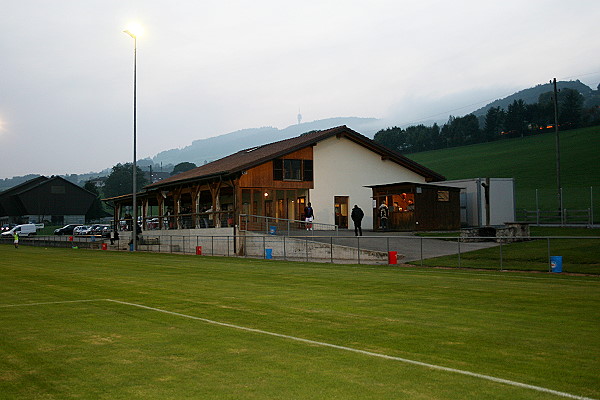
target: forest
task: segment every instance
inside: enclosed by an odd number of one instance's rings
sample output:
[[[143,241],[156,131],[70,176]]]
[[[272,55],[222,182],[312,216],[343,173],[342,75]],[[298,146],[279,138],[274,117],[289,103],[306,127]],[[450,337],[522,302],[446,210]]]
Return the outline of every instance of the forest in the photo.
[[[516,99],[505,108],[500,106],[489,107],[485,113],[479,117],[472,113],[461,117],[450,116],[448,121],[440,127],[437,123],[431,126],[419,125],[404,128],[396,127],[388,128],[375,133],[374,140],[378,143],[393,150],[403,153],[412,153],[493,141],[508,138],[529,136],[555,130],[555,112],[553,92],[544,92],[539,95],[537,102],[527,103],[522,99]],[[557,95],[557,112],[559,131],[590,126],[600,125],[600,84],[598,90],[592,91],[585,96],[575,89],[563,88]]]

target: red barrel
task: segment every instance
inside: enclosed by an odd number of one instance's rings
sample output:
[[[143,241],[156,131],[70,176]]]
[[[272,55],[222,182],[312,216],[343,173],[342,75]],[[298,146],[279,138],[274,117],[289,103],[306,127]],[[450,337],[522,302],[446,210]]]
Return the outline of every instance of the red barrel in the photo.
[[[397,251],[389,251],[388,254],[388,264],[393,265],[397,264]]]
[[[107,244],[106,243],[102,243],[102,250],[107,250]]]
[[[196,246],[196,255],[202,255],[202,246]]]

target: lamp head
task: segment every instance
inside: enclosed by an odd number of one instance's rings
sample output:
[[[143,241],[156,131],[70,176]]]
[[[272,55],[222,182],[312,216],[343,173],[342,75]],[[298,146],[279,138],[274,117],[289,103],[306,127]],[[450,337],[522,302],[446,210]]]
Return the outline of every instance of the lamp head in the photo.
[[[123,32],[135,39],[143,34],[143,28],[138,24],[131,24]]]

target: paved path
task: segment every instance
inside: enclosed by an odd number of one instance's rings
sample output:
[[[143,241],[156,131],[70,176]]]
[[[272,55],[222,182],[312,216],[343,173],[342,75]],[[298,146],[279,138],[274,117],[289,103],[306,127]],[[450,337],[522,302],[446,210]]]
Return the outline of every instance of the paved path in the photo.
[[[398,251],[398,262],[407,262],[420,260],[422,255],[424,259],[461,253],[499,246],[497,242],[471,242],[467,243],[463,242],[458,243],[458,238],[444,239],[416,236],[409,232],[376,232],[363,230],[363,236],[359,238],[356,237],[353,230],[340,230],[337,236],[333,236],[331,231],[308,232],[308,235],[314,235],[313,240],[326,243],[330,243],[352,247],[358,247],[364,249],[387,252],[388,251]],[[297,236],[305,236],[306,233],[299,231]]]

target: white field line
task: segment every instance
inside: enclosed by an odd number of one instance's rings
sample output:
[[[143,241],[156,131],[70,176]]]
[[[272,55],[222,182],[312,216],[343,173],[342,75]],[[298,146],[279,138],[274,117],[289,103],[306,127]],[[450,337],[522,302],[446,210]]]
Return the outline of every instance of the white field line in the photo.
[[[282,338],[315,345],[362,354],[374,357],[382,358],[442,371],[460,374],[499,383],[522,388],[529,389],[562,397],[581,400],[594,400],[594,399],[558,391],[542,387],[508,380],[487,375],[480,374],[467,371],[430,364],[404,358],[386,355],[353,348],[286,335],[277,333],[220,322],[207,319],[161,309],[133,303],[109,299],[104,299],[108,301],[163,313],[204,322],[215,325],[266,335]]]

